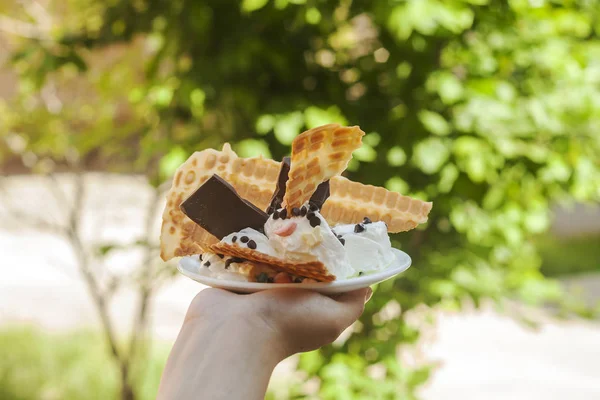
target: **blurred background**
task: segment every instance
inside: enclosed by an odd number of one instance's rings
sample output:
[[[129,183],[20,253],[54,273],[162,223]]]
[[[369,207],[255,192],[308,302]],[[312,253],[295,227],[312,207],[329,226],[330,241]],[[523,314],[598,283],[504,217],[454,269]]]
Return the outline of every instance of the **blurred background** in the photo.
[[[298,132],[330,122],[360,126],[367,133],[347,172],[352,179],[435,202],[428,224],[414,231],[393,236],[394,245],[413,256],[413,267],[397,279],[380,284],[360,321],[331,346],[284,361],[273,376],[267,399],[600,399],[600,48],[600,1],[590,0],[128,0],[1,0],[0,15],[0,399],[153,399],[162,369],[191,298],[203,287],[176,275],[175,263],[163,264],[157,254],[160,216],[173,171],[193,152],[230,142],[240,156],[283,157]]]

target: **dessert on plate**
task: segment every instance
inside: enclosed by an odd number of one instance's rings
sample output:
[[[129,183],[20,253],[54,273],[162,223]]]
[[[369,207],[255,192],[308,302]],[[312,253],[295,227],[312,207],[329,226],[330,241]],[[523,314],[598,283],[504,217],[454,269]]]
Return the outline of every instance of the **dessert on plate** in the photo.
[[[348,279],[381,270],[391,265],[395,258],[388,233],[407,231],[426,221],[433,204],[381,188],[350,181],[342,176],[354,151],[361,146],[364,132],[357,127],[343,127],[336,124],[329,124],[306,131],[294,139],[290,156],[279,162],[260,157],[240,159],[227,143],[221,151],[209,149],[194,153],[175,173],[172,186],[168,193],[161,231],[161,258],[166,261],[174,257],[195,257],[198,273],[221,279],[256,282],[287,283],[327,282]]]

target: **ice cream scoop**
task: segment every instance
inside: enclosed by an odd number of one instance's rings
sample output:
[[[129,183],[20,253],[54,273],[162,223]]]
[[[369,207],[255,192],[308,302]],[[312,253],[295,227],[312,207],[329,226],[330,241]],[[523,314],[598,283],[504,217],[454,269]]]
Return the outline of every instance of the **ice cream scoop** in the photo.
[[[302,212],[300,216],[294,216],[285,219],[275,218],[275,214],[270,216],[265,225],[264,230],[273,248],[281,258],[301,262],[318,260],[322,262],[330,273],[338,279],[345,279],[357,273],[348,261],[344,247],[333,232],[325,220],[318,211],[309,211],[308,203],[304,205],[306,213]]]
[[[346,255],[353,269],[360,272],[368,272],[380,270],[389,265],[394,259],[391,243],[388,234],[387,228],[384,222],[377,222],[373,223],[369,223],[340,225],[334,227],[333,230],[345,243]]]

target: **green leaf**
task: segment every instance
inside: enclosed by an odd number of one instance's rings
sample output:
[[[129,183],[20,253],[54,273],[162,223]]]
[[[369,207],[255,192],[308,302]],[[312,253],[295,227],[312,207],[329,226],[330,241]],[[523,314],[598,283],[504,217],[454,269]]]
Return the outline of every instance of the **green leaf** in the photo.
[[[332,106],[326,109],[323,109],[315,106],[311,106],[305,110],[304,114],[306,125],[309,129],[323,125],[331,123],[337,123],[341,125],[347,125],[348,123],[347,119],[343,115],[340,109],[336,106]]]
[[[319,10],[315,7],[310,7],[312,8],[307,9],[305,16],[307,22],[314,25],[318,24],[321,20],[321,14]]]
[[[394,166],[399,166],[403,165],[406,161],[407,157],[406,154],[402,148],[398,146],[394,146],[388,151],[387,156],[387,160],[389,165]]]
[[[362,162],[372,162],[376,160],[377,156],[377,152],[370,146],[366,144],[363,144],[362,146],[353,152],[353,157]]]
[[[260,139],[246,139],[239,142],[235,145],[235,150],[240,157],[248,158],[246,157],[255,157],[262,156],[266,158],[272,158],[270,150],[268,144],[264,140]]]
[[[524,223],[526,228],[530,233],[537,234],[544,232],[549,228],[550,222],[548,212],[546,209],[539,209],[530,212],[525,215]]]
[[[250,13],[251,12],[256,11],[264,7],[270,1],[268,0],[243,0],[241,6],[242,11]]]
[[[320,352],[321,351],[316,350],[316,351],[307,352],[300,355],[299,363],[299,367],[310,374],[314,374],[324,365],[325,361],[323,357]]]
[[[188,155],[181,147],[177,146],[171,149],[165,156],[163,156],[159,163],[159,172],[163,180],[172,176],[179,167],[187,159]]]
[[[381,136],[377,133],[376,132],[372,132],[372,133],[367,134],[362,138],[362,142],[367,145],[373,147],[377,147],[381,140]]]
[[[453,164],[448,164],[441,170],[440,175],[440,179],[438,185],[438,190],[442,193],[447,193],[451,191],[453,187],[455,182],[459,175],[459,171],[457,167]]]
[[[162,106],[165,107],[169,105],[173,97],[173,89],[167,86],[156,86],[151,88],[149,94],[149,100],[158,106]]]
[[[274,127],[275,136],[278,141],[282,144],[286,145],[290,145],[295,137],[299,134],[302,127],[304,123],[304,118],[302,112],[293,112],[279,118]]]
[[[437,135],[443,136],[451,133],[451,128],[447,121],[439,114],[431,111],[425,110],[421,110],[418,115],[419,119],[428,131]]]
[[[450,152],[446,144],[440,138],[429,138],[417,143],[414,147],[412,161],[419,169],[427,174],[433,174],[440,170],[443,165],[447,162]]]
[[[276,119],[273,115],[265,114],[267,115],[262,115],[258,118],[256,123],[255,128],[258,134],[263,135],[265,135],[272,130],[275,125],[276,121]]]
[[[386,181],[385,186],[388,190],[395,192],[402,193],[400,194],[405,194],[409,192],[409,187],[408,185],[402,178],[398,177],[392,177]]]

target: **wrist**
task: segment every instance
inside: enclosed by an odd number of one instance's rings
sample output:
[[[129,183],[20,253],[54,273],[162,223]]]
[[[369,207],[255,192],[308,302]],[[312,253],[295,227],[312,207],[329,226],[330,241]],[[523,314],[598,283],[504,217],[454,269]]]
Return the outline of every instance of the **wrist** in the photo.
[[[265,318],[261,317],[260,312],[249,310],[245,305],[223,314],[220,318],[195,318],[184,321],[184,329],[196,332],[193,336],[207,338],[213,351],[219,352],[247,354],[249,349],[267,365],[275,366],[291,354],[284,345],[283,336],[274,326],[268,324]]]

